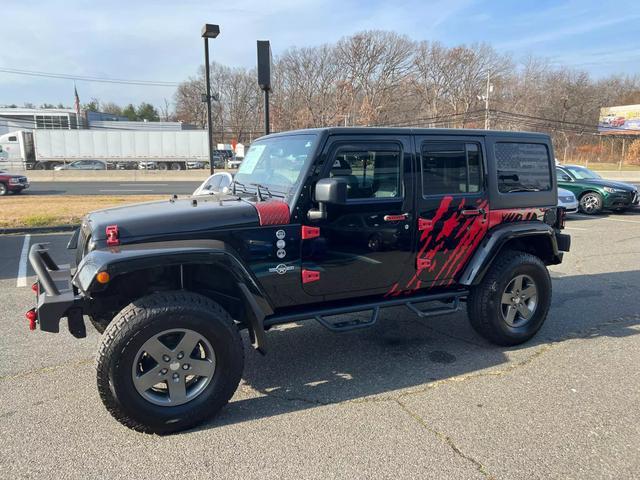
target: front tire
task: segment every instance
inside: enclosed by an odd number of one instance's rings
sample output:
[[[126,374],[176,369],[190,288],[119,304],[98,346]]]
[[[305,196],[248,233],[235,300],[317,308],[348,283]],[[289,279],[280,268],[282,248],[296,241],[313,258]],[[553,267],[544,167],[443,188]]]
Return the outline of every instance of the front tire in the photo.
[[[534,336],[544,323],[550,306],[552,292],[550,275],[544,263],[537,257],[528,253],[517,251],[506,251],[499,255],[479,285],[475,286],[472,290],[467,303],[468,314],[471,325],[477,332],[490,342],[503,346],[512,346],[526,342]]]
[[[166,434],[190,428],[216,414],[232,397],[240,381],[244,363],[243,345],[238,329],[229,315],[220,305],[201,295],[181,291],[157,293],[136,300],[122,310],[105,330],[97,359],[97,380],[100,396],[108,411],[121,423],[135,430],[148,433]]]
[[[579,206],[580,211],[585,214],[590,215],[594,215],[598,214],[602,211],[603,207],[603,196],[596,192],[588,192],[580,197]]]
[[[7,195],[8,191],[8,190],[5,184],[4,183],[0,183],[0,196],[4,196]]]

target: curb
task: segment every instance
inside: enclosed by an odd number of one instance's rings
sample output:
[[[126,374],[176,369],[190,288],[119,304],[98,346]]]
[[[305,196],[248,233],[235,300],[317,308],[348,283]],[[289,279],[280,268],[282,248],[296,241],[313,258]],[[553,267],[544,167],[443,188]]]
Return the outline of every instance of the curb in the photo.
[[[72,225],[68,225],[37,227],[0,228],[0,235],[19,234],[32,234],[49,233],[70,232],[78,228],[80,225]]]

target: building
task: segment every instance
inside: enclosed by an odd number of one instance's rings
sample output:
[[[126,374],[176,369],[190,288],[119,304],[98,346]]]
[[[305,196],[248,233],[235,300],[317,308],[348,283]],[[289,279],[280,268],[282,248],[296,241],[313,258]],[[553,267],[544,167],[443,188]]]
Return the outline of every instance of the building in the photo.
[[[82,115],[78,116],[74,109],[46,109],[24,108],[0,108],[0,135],[10,132],[18,130],[51,129],[73,129],[84,128],[85,122]]]

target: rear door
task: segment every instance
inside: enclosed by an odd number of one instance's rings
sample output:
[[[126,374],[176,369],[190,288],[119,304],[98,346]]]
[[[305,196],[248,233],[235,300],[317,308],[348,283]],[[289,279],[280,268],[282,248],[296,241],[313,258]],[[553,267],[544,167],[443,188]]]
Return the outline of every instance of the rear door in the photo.
[[[319,238],[303,241],[303,268],[319,272],[318,278],[302,285],[307,294],[322,296],[326,299],[350,296],[383,293],[393,285],[406,268],[411,268],[412,258],[412,241],[414,230],[412,170],[413,166],[412,144],[410,135],[359,135],[355,136],[337,136],[330,138],[323,152],[327,159],[322,177],[341,177],[346,179],[348,200],[346,205],[327,205],[327,219],[312,224],[320,229]]]
[[[425,286],[449,285],[463,267],[488,229],[488,206],[485,179],[485,154],[483,137],[467,136],[416,136],[416,145],[419,152],[416,195],[417,233],[415,242],[416,256],[416,272],[404,289],[415,289]]]

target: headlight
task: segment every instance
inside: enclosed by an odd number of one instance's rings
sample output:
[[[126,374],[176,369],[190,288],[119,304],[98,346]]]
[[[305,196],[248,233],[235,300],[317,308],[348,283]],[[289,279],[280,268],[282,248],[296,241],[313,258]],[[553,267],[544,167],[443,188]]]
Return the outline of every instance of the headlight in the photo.
[[[9,184],[19,184],[20,182],[21,181],[17,178],[10,178],[9,180]]]
[[[606,186],[602,188],[609,193],[625,193],[626,191],[626,190],[609,187]]]

